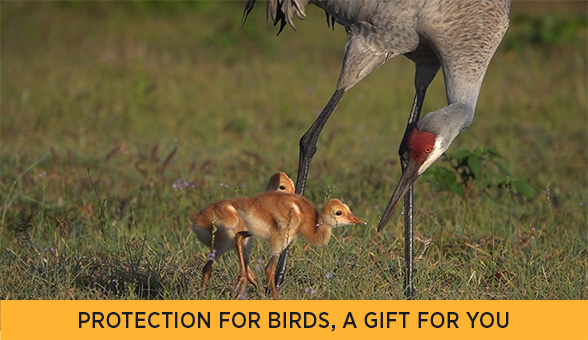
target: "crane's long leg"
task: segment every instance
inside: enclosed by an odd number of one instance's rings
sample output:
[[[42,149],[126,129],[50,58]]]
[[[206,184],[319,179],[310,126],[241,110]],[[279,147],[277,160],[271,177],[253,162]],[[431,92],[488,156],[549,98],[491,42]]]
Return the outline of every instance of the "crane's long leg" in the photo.
[[[300,150],[299,165],[296,186],[296,193],[302,195],[306,187],[306,182],[312,158],[316,152],[318,138],[324,126],[346,91],[356,84],[374,69],[381,65],[387,60],[402,53],[385,53],[377,54],[366,52],[370,50],[365,39],[356,36],[352,34],[347,44],[337,88],[320,114],[308,130],[300,140]],[[289,251],[287,247],[280,255],[277,265],[275,276],[276,287],[280,286],[283,280],[287,255]]]
[[[278,299],[279,297],[277,284],[276,286],[277,279],[275,278],[276,274],[276,262],[277,256],[272,256],[266,267],[266,275],[268,283],[268,290],[271,295],[273,299]]]
[[[280,254],[276,267],[275,272],[274,279],[275,277],[275,288],[279,288],[283,282],[285,274],[287,262],[287,259],[289,255],[289,244]]]
[[[208,283],[212,274],[212,269],[214,261],[215,260],[211,259],[203,266],[202,271],[202,281],[201,290],[203,295],[205,293],[207,289]]]
[[[416,92],[412,107],[403,139],[399,151],[402,168],[403,172],[407,165],[406,144],[409,132],[413,129],[420,116],[427,88],[434,78],[439,68],[439,62],[430,60],[429,62],[423,63],[416,62],[416,67],[415,84]],[[412,184],[404,197],[405,244],[405,257],[406,263],[405,286],[405,295],[410,299],[414,297],[414,189]]]
[[[238,254],[239,262],[239,269],[238,282],[236,288],[236,299],[244,299],[246,295],[245,295],[247,280],[251,281],[248,271],[249,253],[245,249],[244,243],[246,238],[250,237],[252,235],[246,231],[242,231],[235,234],[236,249]],[[251,283],[255,285],[255,281]]]
[[[414,295],[414,190],[413,185],[411,185],[404,197],[404,206],[405,238],[405,258],[406,262],[405,285],[404,287],[407,298],[411,299]],[[405,135],[405,139],[408,133],[419,119],[425,95],[426,89],[421,90],[423,91],[417,91],[414,100],[412,109],[409,118]],[[399,151],[400,155],[402,170],[406,168],[406,162],[403,156],[404,152],[405,143],[404,138]]]
[[[302,137],[299,144],[300,148],[299,165],[296,186],[296,193],[303,196],[306,186],[306,182],[312,158],[316,152],[318,138],[324,126],[345,92],[343,89],[337,89],[321,113],[309,129]],[[287,260],[289,253],[289,245],[281,252],[277,263],[275,277],[275,284],[278,289],[283,281],[285,273]]]
[[[245,261],[247,272],[247,277],[249,282],[252,283],[257,289],[257,283],[254,275],[249,263],[249,258],[251,251],[253,243],[253,239],[250,237],[244,240],[244,253]]]
[[[411,300],[414,296],[414,206],[413,185],[411,185],[404,198],[405,228],[405,254],[406,266],[405,283],[404,288],[406,297]]]
[[[326,106],[305,134],[301,137],[299,144],[300,148],[299,165],[296,186],[296,193],[302,195],[303,195],[306,187],[306,182],[311,161],[317,149],[317,144],[318,138],[324,126],[337,105],[345,92],[343,89],[337,89],[333,94]]]

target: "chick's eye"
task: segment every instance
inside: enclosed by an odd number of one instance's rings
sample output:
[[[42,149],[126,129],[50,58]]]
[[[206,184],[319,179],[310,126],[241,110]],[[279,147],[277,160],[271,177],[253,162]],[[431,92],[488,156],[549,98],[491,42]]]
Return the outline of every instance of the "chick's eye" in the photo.
[[[281,190],[285,190],[285,186],[284,185],[280,185],[279,189]]]
[[[338,216],[342,215],[342,212],[341,211],[337,211],[334,213]]]

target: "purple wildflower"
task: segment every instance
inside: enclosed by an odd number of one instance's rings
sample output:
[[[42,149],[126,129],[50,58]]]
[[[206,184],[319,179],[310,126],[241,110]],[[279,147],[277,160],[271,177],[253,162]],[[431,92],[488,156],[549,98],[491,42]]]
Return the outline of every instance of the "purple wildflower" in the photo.
[[[177,179],[172,185],[173,188],[176,189],[187,188],[191,188],[195,186],[193,183],[186,181],[182,179]]]

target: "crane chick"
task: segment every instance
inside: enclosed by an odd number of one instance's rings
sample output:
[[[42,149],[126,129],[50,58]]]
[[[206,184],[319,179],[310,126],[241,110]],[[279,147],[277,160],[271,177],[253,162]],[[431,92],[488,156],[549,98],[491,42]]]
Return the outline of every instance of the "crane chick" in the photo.
[[[262,239],[269,240],[271,248],[271,257],[266,267],[266,274],[270,291],[274,299],[278,297],[277,288],[275,282],[276,269],[278,256],[287,246],[301,236],[314,246],[323,246],[330,240],[333,227],[367,223],[354,215],[346,204],[334,198],[326,202],[320,215],[311,202],[299,195],[280,192],[267,192],[240,202],[239,214],[245,225],[246,231],[251,235]],[[244,285],[239,287],[239,295],[244,294]]]
[[[199,212],[192,215],[192,219],[193,223],[192,228],[200,242],[207,246],[212,248],[211,257],[204,266],[202,270],[202,293],[206,290],[210,278],[212,274],[212,267],[215,260],[220,258],[227,251],[233,249],[238,246],[243,246],[242,242],[237,242],[237,235],[240,231],[244,231],[245,227],[240,217],[238,212],[243,199],[229,199],[212,203]],[[273,191],[293,193],[295,190],[293,181],[285,172],[278,172],[271,176],[266,187],[266,191]],[[239,263],[244,266],[247,278],[252,284],[256,285],[254,276],[247,262],[243,263]],[[244,253],[248,256],[251,246],[251,239],[244,241]]]

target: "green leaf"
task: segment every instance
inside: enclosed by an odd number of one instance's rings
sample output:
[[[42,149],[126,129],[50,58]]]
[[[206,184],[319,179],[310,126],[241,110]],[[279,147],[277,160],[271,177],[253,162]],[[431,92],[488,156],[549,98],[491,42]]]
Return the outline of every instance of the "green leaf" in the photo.
[[[480,188],[487,188],[491,186],[493,181],[496,176],[493,174],[491,173],[486,175],[480,180],[479,185]]]
[[[457,182],[451,182],[453,183],[449,183],[448,182],[449,186],[447,190],[461,195],[463,192],[463,190],[464,186]]]
[[[495,166],[497,166],[500,170],[506,174],[506,175],[511,176],[511,174],[509,170],[501,163],[496,161],[494,161]]]
[[[479,160],[475,155],[469,155],[467,159],[467,164],[472,174],[474,179],[478,178],[478,179],[482,177],[480,161]]]
[[[438,191],[449,191],[457,193],[461,193],[461,188],[460,184],[456,181],[456,174],[452,171],[448,169],[441,167],[436,167],[428,170],[423,176],[422,180],[429,183],[431,190]]]
[[[468,156],[472,154],[469,150],[463,149],[458,148],[448,153],[447,154],[448,157],[459,161],[466,159]]]
[[[529,199],[532,199],[535,195],[536,193],[535,189],[528,184],[522,180],[518,179],[512,179],[511,182],[511,187],[513,192],[517,194],[519,194]]]

